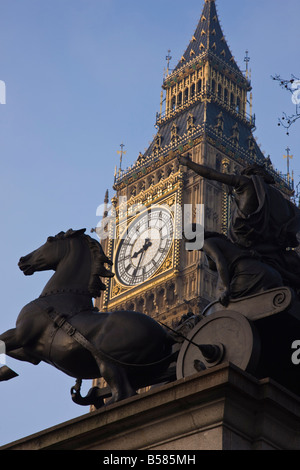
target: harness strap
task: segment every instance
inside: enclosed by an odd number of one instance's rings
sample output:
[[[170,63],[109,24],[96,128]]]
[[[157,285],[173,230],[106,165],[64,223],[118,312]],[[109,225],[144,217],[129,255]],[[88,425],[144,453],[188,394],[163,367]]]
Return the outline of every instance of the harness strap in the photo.
[[[52,307],[48,307],[46,311],[49,317],[53,322],[55,326],[63,331],[69,336],[73,338],[82,346],[90,352],[93,355],[99,367],[99,363],[103,358],[104,354],[100,353],[98,349],[96,349],[92,343],[85,338],[72,324],[67,321],[65,317],[56,313]],[[108,359],[105,354],[105,359]]]
[[[49,305],[44,299],[39,299],[45,306],[43,311],[45,311],[50,319],[52,320],[55,326],[63,331],[75,340],[92,354],[99,368],[101,365],[103,360],[109,361],[120,366],[130,368],[134,368],[149,367],[158,365],[169,362],[177,357],[178,353],[176,352],[169,355],[159,360],[152,363],[142,364],[136,364],[126,363],[119,360],[107,354],[103,351],[97,348],[88,340],[70,323],[67,320],[63,315],[60,315],[55,312],[54,308]]]

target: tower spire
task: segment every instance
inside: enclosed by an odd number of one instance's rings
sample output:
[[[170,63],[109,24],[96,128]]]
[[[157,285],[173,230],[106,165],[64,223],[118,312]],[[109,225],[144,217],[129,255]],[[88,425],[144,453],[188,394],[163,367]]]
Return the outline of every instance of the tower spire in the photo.
[[[161,157],[174,152],[183,152],[197,145],[198,139],[207,138],[213,141],[217,141],[217,145],[239,156],[239,162],[244,159],[263,163],[265,159],[252,134],[255,124],[255,117],[252,113],[252,94],[249,103],[248,94],[251,90],[250,79],[249,56],[247,51],[245,59],[248,79],[244,71],[239,68],[229,48],[220,24],[214,0],[205,0],[200,18],[191,40],[180,61],[175,68],[169,69],[171,57],[169,50],[166,57],[169,74],[164,77],[161,96],[159,113],[157,113],[155,126],[158,131],[143,154],[144,162],[147,158],[155,160]],[[116,184],[135,172],[137,168],[131,167],[125,174],[123,170],[116,179]],[[247,110],[250,103],[250,116]],[[166,103],[163,111],[163,102]],[[138,163],[142,162],[139,157]]]
[[[234,59],[226,41],[219,21],[215,3],[215,0],[205,0],[205,2],[198,26],[187,48],[178,64],[174,70],[178,70],[197,59],[208,54],[212,58],[222,61],[222,64],[230,67],[234,72],[242,74]]]

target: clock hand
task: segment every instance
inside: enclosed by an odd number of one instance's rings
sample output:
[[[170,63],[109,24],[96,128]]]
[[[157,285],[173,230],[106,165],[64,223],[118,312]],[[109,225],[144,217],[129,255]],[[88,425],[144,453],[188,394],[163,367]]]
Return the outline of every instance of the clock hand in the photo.
[[[133,256],[132,257],[132,258],[136,258],[137,256],[143,252],[145,252],[152,244],[152,243],[148,237],[146,240],[145,238],[145,242],[142,248],[137,252],[135,252]]]
[[[135,252],[133,256],[132,254],[132,258],[136,258],[137,256],[143,252],[143,246],[139,251]]]
[[[145,241],[145,243],[140,251],[141,253],[141,255],[138,263],[134,271],[133,275],[137,275],[136,274],[140,266],[142,260],[147,250],[152,244],[152,243],[148,237]]]
[[[152,245],[152,243],[148,237],[146,240],[145,238],[145,243],[143,247],[145,251]]]
[[[145,251],[142,251],[141,254],[139,261],[133,273],[134,277],[135,276],[138,270],[141,263],[143,256],[144,258]]]

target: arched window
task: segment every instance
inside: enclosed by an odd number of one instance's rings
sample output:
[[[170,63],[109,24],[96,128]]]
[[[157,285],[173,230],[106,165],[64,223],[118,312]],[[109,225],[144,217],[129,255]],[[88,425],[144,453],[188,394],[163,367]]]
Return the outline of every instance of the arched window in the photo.
[[[147,297],[146,302],[146,309],[148,313],[149,314],[153,312],[155,308],[154,301],[154,296],[155,295],[151,294]]]
[[[195,84],[192,84],[191,86],[190,93],[190,97],[193,98],[195,94]]]
[[[181,91],[178,95],[177,102],[177,103],[179,107],[182,103],[182,93]]]
[[[167,296],[167,303],[170,305],[174,304],[176,299],[175,289],[175,285],[173,283],[167,287],[166,298]]]
[[[230,103],[231,107],[235,108],[235,103],[236,105],[235,98],[235,97],[233,93],[231,93]]]
[[[228,101],[228,91],[225,87],[224,92],[224,100],[226,104]]]
[[[221,100],[222,98],[222,87],[219,83],[218,88],[218,96]]]
[[[189,91],[187,87],[184,91],[184,102],[188,101],[189,93]]]
[[[198,80],[197,85],[197,93],[201,93],[202,89],[202,80],[200,80],[202,79]]]
[[[145,303],[143,298],[142,298],[138,300],[137,303],[137,309],[138,311],[143,313],[144,309],[144,303]]]
[[[215,80],[212,80],[212,86],[211,84],[212,89],[212,93],[215,94],[216,92],[216,84]]]
[[[174,96],[171,101],[171,110],[175,110],[176,106],[176,99]]]
[[[240,110],[240,99],[241,98],[237,97],[236,106],[236,110],[239,114]]]
[[[156,298],[156,304],[159,309],[162,309],[164,305],[164,299],[165,293],[164,289],[160,289],[157,293]]]

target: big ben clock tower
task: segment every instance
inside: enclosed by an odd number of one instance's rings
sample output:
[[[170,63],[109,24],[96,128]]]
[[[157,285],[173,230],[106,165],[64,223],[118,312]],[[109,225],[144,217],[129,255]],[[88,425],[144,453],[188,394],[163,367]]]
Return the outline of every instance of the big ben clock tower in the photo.
[[[291,189],[286,181],[280,177],[262,153],[252,133],[255,127],[255,121],[249,96],[251,85],[247,75],[240,70],[227,44],[220,25],[214,0],[205,0],[200,20],[187,48],[176,67],[164,78],[162,89],[165,96],[165,110],[157,114],[156,121],[157,133],[146,152],[140,155],[132,167],[120,172],[115,178],[114,189],[116,193],[111,202],[115,217],[115,221],[102,245],[108,257],[114,261],[114,278],[105,280],[107,288],[98,306],[102,310],[137,310],[172,326],[187,312],[199,313],[213,299],[216,285],[216,274],[208,268],[203,255],[199,250],[188,251],[180,233],[185,210],[189,209],[191,221],[197,222],[199,204],[204,206],[204,225],[207,230],[226,233],[230,211],[230,196],[226,188],[218,183],[205,180],[179,164],[179,156],[190,154],[194,162],[214,168],[222,172],[238,173],[246,166],[255,162],[267,165],[281,191],[290,197]]]

